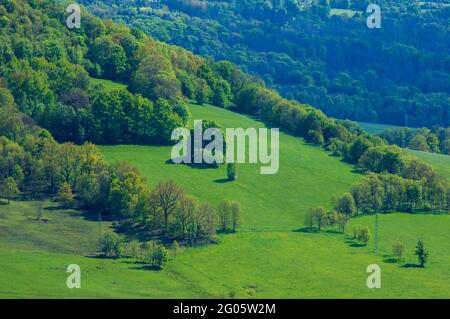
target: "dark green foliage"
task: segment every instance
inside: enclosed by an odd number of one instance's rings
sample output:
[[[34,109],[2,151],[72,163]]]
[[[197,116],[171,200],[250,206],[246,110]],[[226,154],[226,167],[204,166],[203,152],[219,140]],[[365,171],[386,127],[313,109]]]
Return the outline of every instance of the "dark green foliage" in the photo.
[[[426,128],[417,129],[405,128],[394,128],[383,131],[378,135],[390,144],[395,144],[402,147],[407,147],[411,149],[428,152],[448,154],[450,155],[450,128],[433,127],[431,130]]]
[[[114,233],[104,233],[99,240],[99,249],[104,255],[105,256],[116,257],[120,257],[122,253],[123,245],[122,239],[116,234]]]
[[[230,163],[228,164],[227,165],[227,176],[229,180],[236,180],[238,176],[237,175],[237,167],[235,163]]]
[[[415,253],[417,256],[421,267],[423,268],[428,260],[429,253],[425,246],[424,242],[422,238],[420,238],[417,243],[416,245],[416,249]]]
[[[99,1],[83,0],[90,10],[101,16],[138,27],[159,40],[184,47],[189,50],[219,60],[230,60],[253,74],[258,74],[266,83],[280,91],[283,96],[314,105],[333,117],[369,122],[417,126],[450,126],[449,100],[450,88],[448,35],[448,21],[450,10],[448,6],[433,6],[429,2],[409,1],[382,1],[382,29],[367,29],[366,20],[370,13],[366,13],[368,4],[377,2],[364,0],[302,1],[295,0],[283,1],[246,0],[233,1],[213,0],[201,5],[196,1],[165,0],[161,1],[169,10],[158,5],[124,0],[107,0]],[[356,10],[345,13],[334,13],[329,7]],[[222,92],[212,91],[220,101]],[[221,73],[226,80],[231,82],[225,73]],[[237,88],[231,84],[233,92]]]

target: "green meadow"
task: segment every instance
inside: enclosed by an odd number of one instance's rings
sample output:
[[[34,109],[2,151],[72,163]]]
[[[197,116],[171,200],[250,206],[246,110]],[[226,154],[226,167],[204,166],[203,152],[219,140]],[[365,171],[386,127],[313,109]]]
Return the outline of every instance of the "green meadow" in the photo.
[[[434,167],[439,174],[441,174],[450,180],[450,156],[448,155],[433,153],[426,152],[413,150],[408,149],[407,151],[411,154],[428,163]]]
[[[388,129],[395,128],[403,128],[400,126],[384,124],[372,123],[362,122],[358,122],[358,123],[363,130],[370,134],[378,134]]]
[[[193,248],[185,248],[176,257],[172,255],[168,265],[163,271],[149,271],[127,259],[106,259],[96,257],[95,248],[98,233],[110,228],[110,222],[97,223],[95,218],[70,210],[65,210],[50,202],[44,203],[44,215],[48,223],[36,222],[35,218],[38,202],[13,202],[10,206],[0,205],[0,297],[91,298],[345,298],[450,298],[450,216],[429,214],[379,214],[379,254],[374,253],[373,241],[366,247],[360,247],[351,237],[351,227],[356,224],[367,225],[373,229],[374,216],[355,217],[348,226],[346,234],[337,234],[332,227],[322,233],[309,233],[303,227],[303,218],[309,208],[321,205],[329,209],[332,195],[346,192],[362,176],[352,172],[352,167],[299,139],[282,133],[280,137],[280,167],[277,175],[260,175],[260,165],[238,165],[238,180],[227,183],[225,167],[217,169],[202,169],[169,163],[171,147],[137,146],[105,146],[100,148],[108,162],[127,161],[136,166],[153,187],[160,180],[172,179],[181,184],[187,192],[215,205],[223,198],[238,200],[242,206],[244,223],[237,234],[220,235],[218,244]],[[262,124],[247,117],[217,107],[191,105],[192,119],[216,120],[224,127],[262,127]],[[419,236],[423,237],[430,252],[430,261],[425,269],[416,268],[417,261],[413,253],[416,240]],[[68,264],[79,264],[82,272],[82,289],[68,289],[64,283],[68,275],[65,271]],[[382,267],[382,289],[371,290],[366,287],[367,266],[375,263]],[[391,246],[398,239],[406,244],[405,260],[399,264],[391,257]]]
[[[353,17],[358,11],[353,10],[349,9],[332,8],[330,11],[330,15],[342,15],[346,14],[349,17]]]
[[[95,84],[100,84],[104,85],[107,89],[111,90],[116,89],[126,89],[127,87],[127,85],[114,81],[105,79],[91,78],[90,77],[91,82]]]

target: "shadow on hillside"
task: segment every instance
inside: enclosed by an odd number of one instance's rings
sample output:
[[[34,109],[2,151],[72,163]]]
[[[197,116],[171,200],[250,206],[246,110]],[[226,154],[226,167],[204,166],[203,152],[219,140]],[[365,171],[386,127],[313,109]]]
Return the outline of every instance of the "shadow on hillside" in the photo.
[[[118,258],[119,257],[108,256],[102,255],[104,254],[98,254],[94,255],[90,255],[85,257],[92,259],[107,260],[117,260]]]
[[[388,263],[397,263],[397,259],[392,257],[387,257],[389,258],[385,258],[383,261],[383,262]]]
[[[355,247],[359,248],[362,247],[366,247],[366,245],[362,243],[354,242],[350,244],[350,247]]]
[[[99,215],[98,211],[90,210],[82,209],[84,210],[78,210],[86,221],[92,221],[96,222],[100,221],[105,222],[111,222],[120,220],[120,217],[114,215],[110,215],[106,213],[101,213],[103,214]]]
[[[342,232],[335,229],[328,229],[324,231],[327,233],[334,234],[343,234]]]
[[[56,206],[52,206],[44,207],[43,209],[47,211],[52,211],[63,210],[67,210],[71,208],[63,205],[58,205]]]
[[[305,233],[317,233],[319,232],[315,229],[314,229],[307,227],[302,227],[304,228],[295,229],[294,232]]]
[[[146,265],[144,265],[140,266],[130,267],[129,269],[139,270],[152,271],[159,271],[163,270],[159,267]]]
[[[207,169],[215,169],[218,167],[216,166],[211,164],[201,163],[200,164],[194,163],[174,163],[172,159],[169,159],[165,161],[165,164],[170,165],[181,165],[189,167],[195,169],[202,169],[200,170]]]
[[[366,245],[362,243],[357,242],[355,239],[351,238],[352,239],[348,238],[350,239],[345,239],[345,243],[347,244],[351,247],[359,248],[362,247],[366,247]]]
[[[214,183],[217,183],[222,184],[231,182],[234,181],[228,178],[221,178],[223,179],[218,179],[214,180]]]
[[[7,206],[8,204],[6,201],[0,200],[0,206]]]
[[[402,266],[404,268],[422,268],[420,265],[416,264],[411,264],[409,263]]]

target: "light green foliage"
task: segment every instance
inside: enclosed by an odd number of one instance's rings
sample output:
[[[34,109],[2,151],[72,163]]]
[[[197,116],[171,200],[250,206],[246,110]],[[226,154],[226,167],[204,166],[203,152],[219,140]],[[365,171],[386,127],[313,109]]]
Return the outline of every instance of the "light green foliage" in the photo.
[[[405,251],[405,245],[401,242],[400,241],[396,241],[393,245],[392,248],[392,252],[395,257],[396,257],[398,262],[401,262],[403,258]]]
[[[357,240],[361,242],[365,245],[367,245],[369,242],[371,238],[371,233],[369,228],[368,227],[364,227],[360,229],[357,236]]]
[[[99,250],[105,255],[103,256],[119,257],[121,256],[123,248],[123,242],[121,238],[116,234],[111,232],[109,232],[102,235],[99,240]]]
[[[63,182],[63,183],[58,191],[57,197],[58,201],[62,202],[66,208],[67,207],[74,202],[74,198],[73,194],[69,183],[65,182]]]

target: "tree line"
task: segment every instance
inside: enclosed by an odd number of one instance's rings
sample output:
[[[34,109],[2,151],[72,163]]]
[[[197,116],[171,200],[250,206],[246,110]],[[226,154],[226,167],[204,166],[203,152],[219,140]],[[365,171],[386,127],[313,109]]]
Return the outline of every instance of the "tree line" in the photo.
[[[434,127],[432,129],[424,128],[417,129],[409,128],[391,128],[377,134],[388,143],[420,151],[450,155],[450,128]]]

